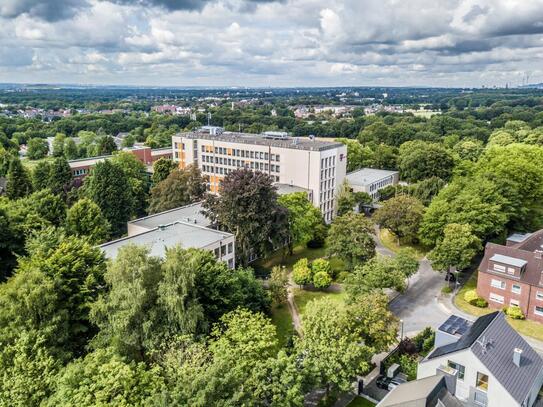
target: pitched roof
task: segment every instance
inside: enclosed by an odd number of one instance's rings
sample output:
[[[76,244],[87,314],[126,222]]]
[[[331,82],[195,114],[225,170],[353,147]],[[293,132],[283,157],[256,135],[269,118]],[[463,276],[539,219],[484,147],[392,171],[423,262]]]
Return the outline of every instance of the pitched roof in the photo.
[[[517,402],[522,403],[531,389],[535,380],[543,368],[543,360],[534,350],[507,322],[503,313],[499,313],[496,317],[484,332],[484,338],[487,343],[484,349],[480,342],[474,343],[471,348],[473,353],[486,367],[492,374],[511,395]],[[519,368],[513,361],[513,352],[515,348],[522,349],[522,354]]]
[[[450,353],[469,348],[481,335],[493,320],[500,314],[497,311],[478,318],[464,335],[456,342],[442,346],[437,348],[427,356],[427,359],[433,359]]]
[[[470,328],[457,342],[436,348],[426,359],[432,359],[470,348],[472,352],[515,400],[522,403],[533,385],[533,381],[543,369],[543,360],[523,338],[508,324],[502,312],[493,312],[477,319]],[[520,366],[516,366],[513,360],[513,352],[515,348],[522,349]]]

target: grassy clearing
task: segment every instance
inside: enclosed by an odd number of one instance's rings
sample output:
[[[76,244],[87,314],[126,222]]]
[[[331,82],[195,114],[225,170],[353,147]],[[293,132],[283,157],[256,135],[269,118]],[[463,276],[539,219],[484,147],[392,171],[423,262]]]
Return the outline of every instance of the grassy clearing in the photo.
[[[360,397],[355,397],[355,398],[349,405],[348,403],[348,407],[373,407],[376,405],[375,404],[364,398]]]
[[[454,300],[455,305],[464,312],[476,316],[481,316],[490,313],[496,310],[489,307],[483,308],[476,307],[468,303],[463,297],[467,290],[476,289],[477,283],[477,272],[474,272],[470,278],[459,291]],[[512,327],[518,332],[524,335],[532,337],[539,340],[543,340],[543,325],[537,322],[526,320],[518,320],[507,317],[507,320]]]
[[[282,349],[286,344],[288,340],[291,336],[294,329],[291,316],[287,304],[281,304],[272,308],[272,322],[276,327],[279,345]]]
[[[384,247],[394,252],[398,252],[401,248],[405,248],[407,247],[412,248],[415,252],[418,260],[422,260],[426,256],[427,252],[422,246],[413,244],[409,244],[400,240],[400,244],[398,246],[398,240],[396,236],[387,229],[380,229],[379,233],[379,237]]]
[[[332,299],[338,302],[343,302],[345,298],[346,294],[345,292],[335,292],[313,291],[309,291],[297,288],[293,288],[294,298],[296,305],[301,316],[303,316],[306,307],[309,302],[314,299],[319,299],[325,297]]]

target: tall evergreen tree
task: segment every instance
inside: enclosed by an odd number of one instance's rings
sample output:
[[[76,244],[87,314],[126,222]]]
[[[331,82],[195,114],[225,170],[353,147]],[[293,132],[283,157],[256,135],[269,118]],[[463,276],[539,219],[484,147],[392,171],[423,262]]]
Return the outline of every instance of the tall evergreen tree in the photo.
[[[73,181],[73,177],[71,169],[67,161],[64,157],[57,157],[51,165],[50,176],[49,175],[48,185],[49,189],[55,194],[60,194],[64,195],[71,189]]]
[[[51,174],[51,162],[44,160],[37,163],[32,172],[32,178],[33,190],[38,191],[48,187]]]
[[[130,219],[133,206],[133,202],[128,180],[123,170],[118,166],[106,160],[97,164],[89,176],[85,179],[83,192],[84,196],[95,202],[100,208],[103,214],[112,226],[112,235],[117,236],[122,235],[126,230],[126,222]]]
[[[7,175],[7,180],[6,195],[11,199],[17,199],[26,196],[32,192],[32,186],[29,175],[18,158],[14,158],[10,163]]]

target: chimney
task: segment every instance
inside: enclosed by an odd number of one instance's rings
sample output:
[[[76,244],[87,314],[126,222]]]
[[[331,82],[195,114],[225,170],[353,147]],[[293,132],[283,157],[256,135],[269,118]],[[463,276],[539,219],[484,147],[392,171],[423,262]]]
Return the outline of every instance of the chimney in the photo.
[[[515,348],[513,352],[513,360],[514,364],[518,367],[520,367],[521,363],[522,349],[516,348]]]

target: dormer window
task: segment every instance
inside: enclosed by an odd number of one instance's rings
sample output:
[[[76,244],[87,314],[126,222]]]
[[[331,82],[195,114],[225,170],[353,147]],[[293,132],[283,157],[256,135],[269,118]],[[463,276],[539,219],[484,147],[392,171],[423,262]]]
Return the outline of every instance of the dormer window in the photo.
[[[492,262],[491,269],[493,271],[501,273],[505,273],[513,276],[517,275],[518,277],[522,271],[527,263],[525,260],[503,255],[498,254],[494,254],[489,260]]]

